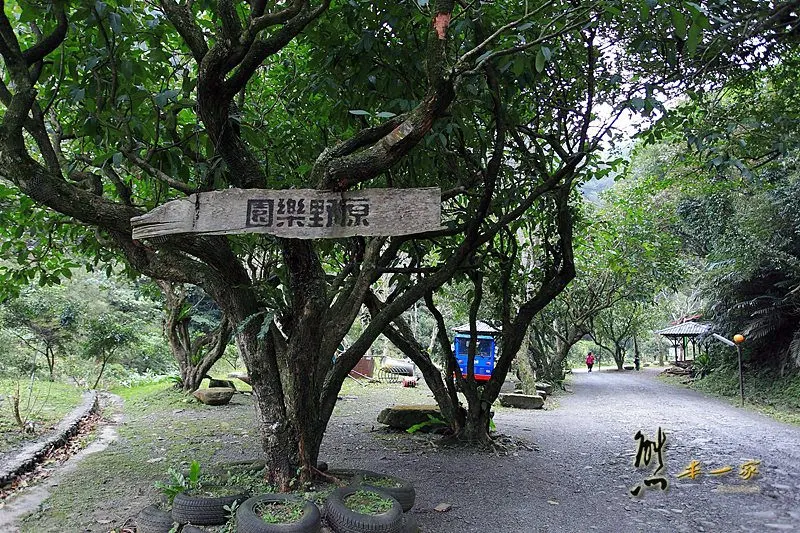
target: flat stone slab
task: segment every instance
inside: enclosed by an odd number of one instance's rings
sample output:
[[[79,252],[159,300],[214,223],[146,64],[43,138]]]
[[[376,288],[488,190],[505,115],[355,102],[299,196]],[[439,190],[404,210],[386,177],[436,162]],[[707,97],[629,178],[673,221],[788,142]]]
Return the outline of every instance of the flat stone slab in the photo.
[[[82,403],[66,416],[51,433],[33,442],[26,445],[12,457],[0,456],[0,487],[10,484],[16,477],[33,469],[40,460],[50,451],[63,445],[73,436],[77,433],[79,424],[82,420],[99,409],[97,392],[93,390],[84,393]]]
[[[547,395],[552,395],[554,390],[554,389],[553,385],[548,383],[542,382],[537,382],[534,387],[538,390],[545,391],[543,392]]]
[[[251,385],[251,380],[248,374],[244,373],[237,372],[233,372],[228,374],[228,377],[231,378],[238,379],[249,385]]]
[[[539,395],[531,395],[512,393],[508,394],[500,394],[499,399],[502,406],[507,407],[511,407],[523,409],[542,409],[545,400]]]
[[[212,387],[205,389],[198,389],[193,394],[200,402],[208,405],[212,405],[216,406],[221,405],[225,405],[230,402],[235,390],[228,387]]]
[[[519,382],[513,381],[515,380],[506,379],[501,386],[501,393],[510,392],[514,392],[518,386]]]
[[[437,405],[401,405],[383,409],[377,417],[377,421],[393,428],[405,430],[417,424],[429,421],[431,416],[442,420],[442,415]]]

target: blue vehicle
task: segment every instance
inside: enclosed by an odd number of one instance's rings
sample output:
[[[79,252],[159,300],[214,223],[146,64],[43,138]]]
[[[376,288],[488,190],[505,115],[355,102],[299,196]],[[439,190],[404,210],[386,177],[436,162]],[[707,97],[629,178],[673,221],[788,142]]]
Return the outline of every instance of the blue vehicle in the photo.
[[[495,363],[496,343],[494,337],[486,335],[477,335],[477,341],[476,352],[474,360],[474,376],[476,381],[489,381],[493,372]],[[456,333],[454,337],[454,353],[462,374],[466,379],[470,338],[470,334],[466,333]]]

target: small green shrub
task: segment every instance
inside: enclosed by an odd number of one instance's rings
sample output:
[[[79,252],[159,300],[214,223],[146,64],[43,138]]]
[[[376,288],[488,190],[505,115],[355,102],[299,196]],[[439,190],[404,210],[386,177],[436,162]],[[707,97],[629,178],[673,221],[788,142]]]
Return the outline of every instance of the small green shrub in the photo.
[[[412,434],[427,428],[429,429],[437,427],[446,427],[447,423],[443,420],[439,418],[432,415],[428,415],[428,420],[419,423],[411,426],[406,430],[407,433]]]
[[[254,510],[259,517],[266,523],[275,524],[291,523],[299,521],[303,517],[304,502],[299,500],[285,500],[287,501],[263,502],[256,505]]]
[[[181,472],[174,468],[170,468],[167,473],[169,478],[167,482],[157,481],[154,486],[161,491],[167,498],[170,505],[173,503],[175,496],[180,493],[190,490],[199,488],[200,484],[200,464],[196,461],[191,462],[188,478]]]
[[[371,515],[375,515],[385,513],[392,509],[393,503],[392,499],[386,498],[375,492],[360,490],[345,498],[345,506],[352,511],[360,514]]]

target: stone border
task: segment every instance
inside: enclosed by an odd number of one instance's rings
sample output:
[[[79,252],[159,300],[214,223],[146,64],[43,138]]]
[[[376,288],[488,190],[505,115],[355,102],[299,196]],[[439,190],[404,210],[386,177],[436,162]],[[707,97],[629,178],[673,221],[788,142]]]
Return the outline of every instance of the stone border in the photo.
[[[8,485],[18,476],[35,468],[36,464],[50,451],[64,445],[69,439],[77,433],[79,424],[83,419],[99,410],[98,396],[97,392],[92,390],[84,393],[82,403],[66,416],[49,435],[25,446],[13,457],[0,466],[0,488]]]

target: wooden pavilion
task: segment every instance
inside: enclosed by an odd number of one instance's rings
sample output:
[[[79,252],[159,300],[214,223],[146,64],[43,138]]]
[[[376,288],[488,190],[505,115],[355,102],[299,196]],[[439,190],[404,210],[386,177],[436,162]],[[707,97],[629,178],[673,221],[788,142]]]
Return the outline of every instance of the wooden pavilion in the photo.
[[[705,338],[709,333],[711,329],[711,325],[698,323],[693,321],[687,321],[655,332],[669,339],[672,344],[675,354],[675,361],[676,365],[681,361],[687,361],[688,344],[691,344],[692,350],[692,360],[701,348],[700,346]],[[678,348],[683,348],[680,352]]]

